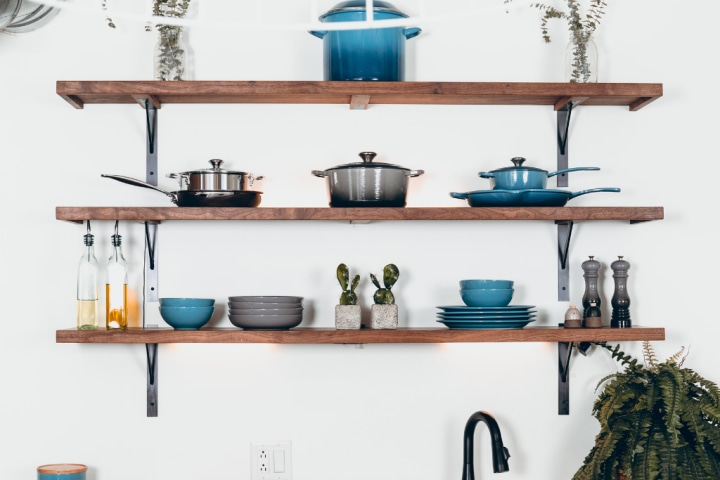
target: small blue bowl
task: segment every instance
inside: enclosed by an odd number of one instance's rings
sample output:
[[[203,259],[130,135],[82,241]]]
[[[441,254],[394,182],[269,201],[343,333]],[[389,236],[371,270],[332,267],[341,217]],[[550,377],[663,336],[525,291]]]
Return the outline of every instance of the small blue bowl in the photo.
[[[510,280],[477,279],[467,279],[465,280],[460,280],[459,284],[461,289],[489,288],[494,289],[500,289],[513,288],[514,282]]]
[[[194,307],[203,307],[214,306],[215,300],[207,298],[160,298],[159,300],[160,306]]]
[[[177,330],[197,330],[206,324],[210,319],[214,312],[214,306],[189,307],[159,306],[160,313],[164,321]]]
[[[460,294],[463,301],[467,306],[474,307],[503,307],[509,305],[515,289],[509,288],[504,288],[502,289],[461,289]]]

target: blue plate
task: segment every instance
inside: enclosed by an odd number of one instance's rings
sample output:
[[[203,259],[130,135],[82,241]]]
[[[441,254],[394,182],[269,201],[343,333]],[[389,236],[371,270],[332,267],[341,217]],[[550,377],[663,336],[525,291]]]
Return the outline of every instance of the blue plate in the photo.
[[[448,320],[438,320],[439,323],[442,323],[451,329],[463,329],[467,330],[488,329],[520,329],[535,320],[510,321],[496,322],[460,322]]]
[[[459,319],[466,318],[480,319],[487,318],[499,318],[522,317],[534,317],[538,311],[534,310],[531,310],[529,311],[496,312],[438,312],[435,314],[439,317],[450,318],[450,319],[455,318]]]
[[[462,305],[458,306],[437,306],[436,308],[443,310],[446,312],[461,312],[465,313],[472,312],[491,312],[522,311],[531,309],[536,307],[533,305],[510,305],[503,307],[472,307]]]
[[[458,317],[456,316],[448,316],[440,314],[436,314],[438,319],[453,321],[464,322],[470,321],[473,322],[481,322],[485,321],[489,322],[506,321],[519,321],[533,319],[535,318],[535,315],[524,315],[502,316],[485,317],[463,316]]]

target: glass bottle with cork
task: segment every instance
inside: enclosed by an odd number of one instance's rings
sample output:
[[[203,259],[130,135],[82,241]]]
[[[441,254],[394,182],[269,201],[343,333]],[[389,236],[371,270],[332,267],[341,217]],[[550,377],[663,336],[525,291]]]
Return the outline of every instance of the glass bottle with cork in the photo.
[[[112,247],[112,252],[108,260],[107,269],[106,292],[106,327],[108,330],[117,329],[127,329],[127,302],[128,274],[127,263],[123,255],[121,237],[118,233],[118,221],[115,222],[115,232],[111,237]]]
[[[77,277],[77,328],[80,330],[96,330],[98,326],[97,318],[98,314],[98,290],[99,272],[98,263],[94,253],[94,237],[91,233],[91,227],[89,219],[87,222],[87,232],[84,236],[85,251],[79,262]]]

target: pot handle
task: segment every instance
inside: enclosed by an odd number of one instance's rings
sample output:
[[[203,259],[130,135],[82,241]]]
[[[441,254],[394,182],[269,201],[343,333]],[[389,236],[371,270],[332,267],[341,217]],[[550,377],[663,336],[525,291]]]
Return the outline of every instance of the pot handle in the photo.
[[[327,177],[328,173],[326,171],[312,170],[312,174],[318,177]]]
[[[407,172],[406,176],[411,177],[416,177],[421,175],[425,173],[424,170],[412,170],[408,172]]]
[[[484,178],[495,178],[495,177],[494,173],[490,172],[479,172],[478,175],[479,177]]]
[[[155,190],[164,194],[171,198],[173,202],[177,204],[177,197],[176,193],[166,191],[158,187],[148,183],[129,177],[119,175],[115,175],[101,174],[102,177],[110,178],[121,182],[135,186],[138,186],[150,189]]]
[[[329,32],[325,31],[310,31],[307,33],[309,33],[321,39],[325,38],[323,37]]]
[[[580,171],[587,170],[596,171],[601,169],[598,167],[572,167],[574,168],[569,168],[560,170],[553,172],[548,173],[546,177],[551,177],[556,175],[575,171]]]
[[[410,28],[406,28],[403,30],[403,34],[408,40],[417,36],[422,32],[421,28],[415,27],[408,27]]]
[[[614,188],[609,187],[605,188],[597,188],[589,189],[571,193],[568,198],[571,199],[584,194],[599,192],[619,192],[622,190],[619,188]]]
[[[464,193],[450,192],[450,196],[454,198],[461,199],[467,199],[469,195],[468,193]]]

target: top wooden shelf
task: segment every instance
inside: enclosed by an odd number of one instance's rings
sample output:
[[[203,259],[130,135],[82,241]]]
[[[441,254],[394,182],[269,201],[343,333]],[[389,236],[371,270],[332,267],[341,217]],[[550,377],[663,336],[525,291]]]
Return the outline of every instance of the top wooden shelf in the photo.
[[[568,83],[494,82],[347,82],[325,81],[88,81],[57,81],[55,92],[76,108],[81,109],[87,104],[138,104],[144,108],[146,100],[158,109],[164,104],[220,104],[243,103],[310,104],[346,104],[357,110],[375,104],[491,105],[548,105],[559,111],[569,103],[593,106],[625,106],[635,112],[663,95],[663,86],[659,83]]]

